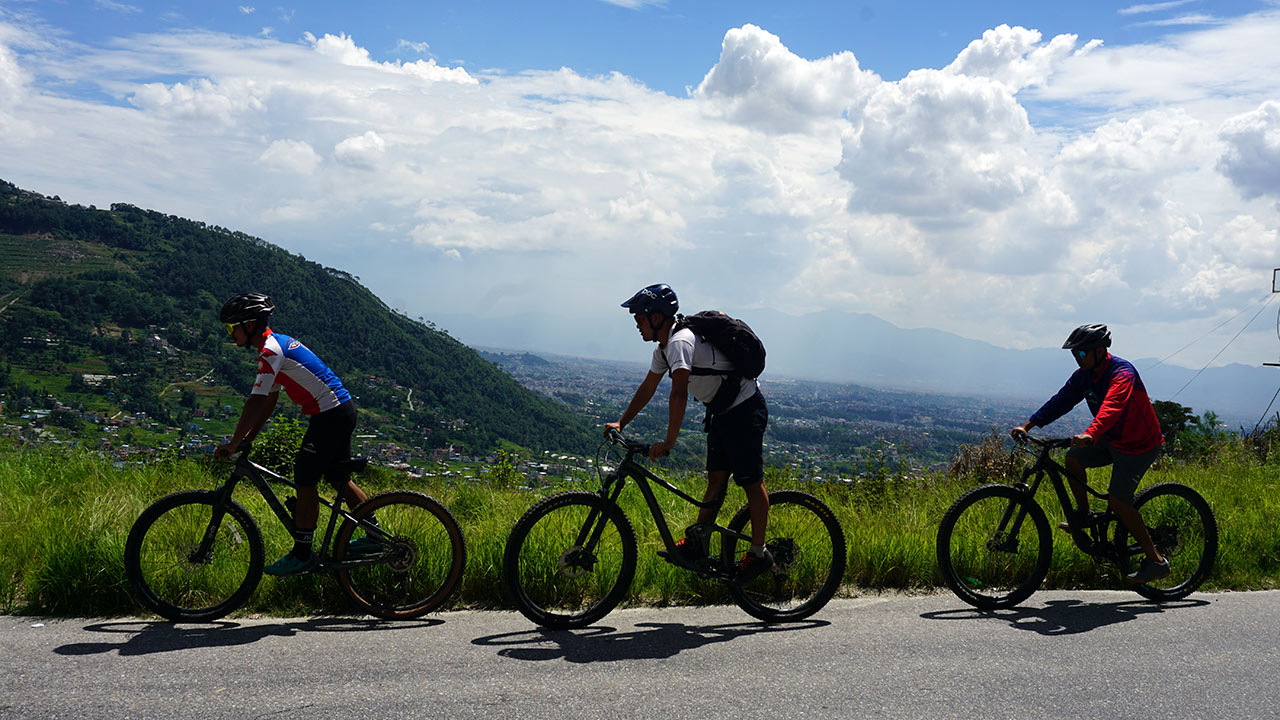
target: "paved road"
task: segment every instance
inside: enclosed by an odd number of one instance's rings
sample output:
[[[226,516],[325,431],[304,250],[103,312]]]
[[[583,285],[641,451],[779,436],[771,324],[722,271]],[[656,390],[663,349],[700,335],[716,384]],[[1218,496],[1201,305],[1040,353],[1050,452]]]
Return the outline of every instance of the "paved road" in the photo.
[[[539,631],[515,613],[457,612],[407,624],[342,618],[239,620],[207,625],[171,625],[134,619],[68,620],[0,616],[0,718],[595,718],[632,717],[748,718],[963,717],[978,718],[1250,718],[1280,716],[1280,591],[1197,596],[1180,603],[1156,607],[1127,592],[1043,592],[1016,610],[980,614],[947,595],[837,600],[810,622],[780,627],[762,627],[733,607],[619,610],[591,629],[559,633]]]

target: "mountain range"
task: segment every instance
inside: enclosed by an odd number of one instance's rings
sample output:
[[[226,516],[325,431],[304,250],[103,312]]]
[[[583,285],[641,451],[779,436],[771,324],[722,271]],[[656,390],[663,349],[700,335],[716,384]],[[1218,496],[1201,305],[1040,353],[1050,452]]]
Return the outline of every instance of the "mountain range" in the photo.
[[[1036,402],[1047,400],[1076,368],[1069,354],[1059,349],[1012,349],[934,329],[903,329],[871,314],[827,311],[798,316],[767,310],[752,310],[739,314],[765,342],[768,354],[765,375],[858,384],[882,388]],[[629,319],[620,311],[616,321],[532,314],[495,318],[460,315],[437,315],[434,320],[469,345],[614,359],[647,361],[648,353]],[[1145,357],[1117,342],[1111,351],[1135,364],[1152,400],[1172,400],[1191,408],[1198,414],[1212,410],[1228,427],[1254,427],[1280,386],[1280,368],[1234,364],[1207,368],[1200,372]]]

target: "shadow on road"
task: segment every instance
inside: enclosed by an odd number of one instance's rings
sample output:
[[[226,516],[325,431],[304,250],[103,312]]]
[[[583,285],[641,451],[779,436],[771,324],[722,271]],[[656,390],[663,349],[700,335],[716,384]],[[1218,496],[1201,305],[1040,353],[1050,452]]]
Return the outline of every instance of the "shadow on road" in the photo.
[[[193,624],[135,621],[101,623],[85,626],[85,631],[126,636],[119,642],[71,643],[54,649],[55,653],[68,656],[100,654],[115,651],[123,657],[201,648],[227,647],[251,644],[267,637],[288,637],[307,632],[357,632],[424,628],[442,624],[442,619],[423,619],[407,623],[367,619],[331,618],[315,618],[303,620],[260,624],[241,624],[231,621]]]
[[[1201,600],[1185,600],[1158,604],[1142,600],[1134,600],[1111,603],[1088,603],[1074,599],[1051,600],[1042,607],[1020,607],[991,611],[968,608],[923,613],[920,617],[931,620],[996,620],[1005,622],[1015,629],[1031,631],[1044,635],[1067,635],[1087,632],[1103,627],[1133,620],[1144,615],[1161,613],[1189,608],[1207,607],[1209,602]]]
[[[614,628],[599,626],[577,630],[556,630],[539,629],[481,637],[471,641],[475,645],[499,647],[498,656],[529,661],[540,661],[561,659],[575,663],[607,662],[642,659],[658,659],[671,657],[683,651],[759,633],[790,632],[828,626],[828,622],[811,620],[783,625],[756,623],[726,624],[702,627],[690,626],[679,623],[638,623],[635,630],[619,631]]]

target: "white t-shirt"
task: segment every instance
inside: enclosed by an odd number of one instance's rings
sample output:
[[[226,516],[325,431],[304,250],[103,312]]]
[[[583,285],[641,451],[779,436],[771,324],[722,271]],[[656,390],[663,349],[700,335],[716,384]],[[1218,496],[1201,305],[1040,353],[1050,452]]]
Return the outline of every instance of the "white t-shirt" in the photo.
[[[660,345],[654,349],[650,371],[659,374],[668,374],[678,369],[709,368],[715,370],[731,371],[735,368],[725,355],[693,333],[690,328],[681,328],[671,335],[665,347]],[[724,380],[723,375],[702,375],[690,374],[688,387],[695,399],[705,404],[713,399]],[[758,380],[743,378],[741,382],[741,389],[730,408],[752,397],[759,389]]]

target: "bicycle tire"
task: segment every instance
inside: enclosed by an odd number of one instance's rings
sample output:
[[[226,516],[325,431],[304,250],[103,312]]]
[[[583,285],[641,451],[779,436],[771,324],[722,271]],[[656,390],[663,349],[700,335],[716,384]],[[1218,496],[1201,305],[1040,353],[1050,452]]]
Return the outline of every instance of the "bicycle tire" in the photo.
[[[583,491],[570,491],[551,496],[536,503],[514,525],[504,551],[502,574],[505,589],[519,611],[535,624],[554,629],[567,629],[587,626],[604,617],[618,605],[628,591],[634,576],[637,561],[636,538],[630,522],[620,508],[596,494]],[[583,549],[580,538],[598,538],[591,549]]]
[[[418,491],[394,490],[370,497],[350,513],[359,521],[374,515],[383,531],[393,537],[383,550],[372,550],[368,554],[380,556],[380,561],[354,567],[338,567],[337,576],[343,591],[363,610],[376,617],[395,620],[416,618],[435,610],[449,598],[461,580],[466,558],[464,537],[456,520],[446,508],[432,497]],[[349,543],[359,524],[345,519],[335,536],[333,558],[340,563],[347,559]]]
[[[1188,486],[1172,482],[1163,482],[1149,486],[1136,495],[1134,505],[1148,527],[1157,548],[1170,562],[1171,572],[1167,577],[1131,587],[1142,596],[1155,601],[1170,601],[1184,598],[1199,588],[1211,571],[1215,563],[1219,540],[1216,519],[1211,508],[1200,494]],[[1140,553],[1129,552],[1131,536],[1122,523],[1117,523],[1115,538],[1116,545],[1125,550],[1122,555],[1121,570],[1123,575],[1130,570],[1130,558],[1145,557]]]
[[[140,602],[152,612],[175,622],[206,622],[225,616],[243,604],[252,593],[261,579],[264,562],[263,540],[259,526],[246,509],[234,500],[227,500],[222,523],[217,532],[210,557],[203,561],[194,561],[189,555],[199,545],[210,522],[219,493],[205,490],[187,490],[170,494],[158,500],[143,511],[133,525],[126,540],[124,558],[126,575]]]
[[[944,515],[939,527],[936,550],[940,570],[946,584],[964,602],[982,609],[995,609],[1015,606],[1033,594],[1046,577],[1052,556],[1052,539],[1047,518],[1042,508],[1027,493],[1006,485],[987,485],[969,491],[956,500]],[[1016,537],[996,534],[995,529],[1006,510],[1024,510],[1031,523],[1023,522]]]
[[[833,512],[815,496],[801,491],[781,490],[770,494],[766,546],[774,556],[775,566],[743,585],[730,582],[729,587],[736,604],[749,614],[766,622],[796,621],[809,617],[824,607],[840,588],[846,568],[847,547],[843,530]],[[750,509],[747,505],[738,511],[727,526],[730,530],[750,536]],[[728,557],[737,558],[750,547],[748,541],[725,535],[725,541],[735,543]]]

